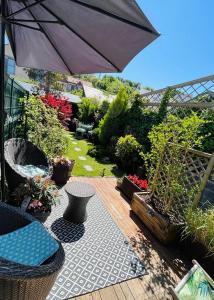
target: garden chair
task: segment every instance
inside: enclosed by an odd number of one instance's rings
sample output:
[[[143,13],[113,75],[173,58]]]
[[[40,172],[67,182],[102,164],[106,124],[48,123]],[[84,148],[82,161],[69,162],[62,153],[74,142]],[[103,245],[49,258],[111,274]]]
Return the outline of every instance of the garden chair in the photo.
[[[214,298],[214,282],[212,279],[200,265],[197,261],[193,260],[194,265],[191,269],[184,277],[181,281],[176,287],[175,289],[170,288],[170,290],[174,300],[213,300]]]
[[[9,300],[45,300],[49,293],[64,262],[65,254],[64,256],[64,251],[60,243],[55,241],[53,238],[50,238],[52,243],[57,244],[56,252],[45,261],[39,265],[32,265],[18,263],[2,257],[2,250],[1,248],[0,267],[0,299]],[[36,223],[41,226],[41,230],[45,231],[45,235],[49,235],[41,224],[35,218],[19,209],[4,203],[0,202],[0,241],[6,237],[9,236],[15,232],[15,239],[17,239],[17,233],[24,229],[26,235],[26,228],[31,225],[31,228]],[[25,247],[24,255],[20,257],[26,259],[26,257],[31,260],[33,251],[31,246],[29,249]],[[36,240],[42,237],[36,230],[37,234],[32,238],[32,231],[27,243],[31,242],[35,245]],[[10,249],[10,256],[12,248],[12,254],[17,260],[17,252],[19,256],[22,251],[14,250],[14,244]],[[24,244],[25,239],[19,237],[19,241]],[[39,249],[43,249],[44,244],[40,243]],[[40,253],[43,251],[36,251],[36,253]],[[15,247],[18,247],[18,241]],[[27,252],[30,248],[32,251]],[[44,255],[42,259],[45,259]],[[35,258],[37,259],[37,254]]]
[[[17,138],[13,138],[5,141],[5,172],[9,190],[12,191],[22,183],[37,175],[46,176],[50,176],[51,178],[52,172],[52,167],[48,159],[44,153],[39,148],[29,141],[23,139]]]

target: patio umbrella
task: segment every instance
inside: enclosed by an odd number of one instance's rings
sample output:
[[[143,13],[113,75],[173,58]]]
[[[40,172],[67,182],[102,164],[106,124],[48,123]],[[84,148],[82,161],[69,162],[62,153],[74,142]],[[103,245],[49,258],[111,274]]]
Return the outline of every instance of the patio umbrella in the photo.
[[[16,62],[18,66],[49,70],[49,71],[73,74],[105,72],[121,72],[130,60],[139,52],[160,35],[152,25],[140,9],[134,0],[106,0],[106,1],[94,0],[1,0],[1,31],[0,60],[1,76],[0,81],[1,92],[0,96],[1,106],[1,122],[0,126],[1,134],[1,139],[0,143],[1,149],[1,187],[4,192],[4,143],[3,139],[4,129],[3,123],[4,101],[4,37],[6,29]]]

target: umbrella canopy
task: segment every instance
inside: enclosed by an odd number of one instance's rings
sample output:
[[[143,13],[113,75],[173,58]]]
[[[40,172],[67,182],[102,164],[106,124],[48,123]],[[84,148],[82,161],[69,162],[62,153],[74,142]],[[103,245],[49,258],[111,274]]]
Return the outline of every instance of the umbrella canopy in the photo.
[[[139,52],[160,35],[158,33],[140,9],[134,0],[129,1],[125,0],[107,0],[105,1],[95,0],[7,0],[7,15],[6,19],[9,25],[7,29],[17,65],[19,66],[35,68],[58,72],[75,74],[73,73],[118,72],[122,71],[129,61]]]
[[[139,52],[160,35],[152,25],[140,9],[134,0],[0,0],[1,7],[0,30],[0,141],[1,167],[1,182],[2,200],[4,200],[4,124],[4,48],[5,28],[7,32],[16,62],[18,66],[34,68],[57,72],[73,74],[104,72],[121,72],[130,60]]]

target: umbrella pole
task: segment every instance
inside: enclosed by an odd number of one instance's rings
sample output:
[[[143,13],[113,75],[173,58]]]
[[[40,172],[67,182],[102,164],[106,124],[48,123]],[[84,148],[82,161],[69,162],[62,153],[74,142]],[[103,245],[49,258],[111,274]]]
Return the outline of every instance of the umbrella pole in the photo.
[[[5,169],[4,150],[4,120],[5,122],[4,114],[5,116],[4,108],[4,104],[5,86],[4,82],[5,64],[5,23],[4,19],[5,13],[5,0],[1,0],[1,14],[0,27],[1,25],[0,32],[0,118],[1,116],[0,125],[0,146],[1,166],[1,200],[5,202]]]

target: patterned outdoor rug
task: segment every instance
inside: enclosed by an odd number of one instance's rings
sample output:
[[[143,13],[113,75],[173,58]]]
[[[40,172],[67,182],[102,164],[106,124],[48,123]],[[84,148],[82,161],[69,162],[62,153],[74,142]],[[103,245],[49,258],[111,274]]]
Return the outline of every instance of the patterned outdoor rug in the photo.
[[[63,190],[63,196],[60,205],[53,209],[52,213],[45,224],[55,235],[62,243],[66,254],[66,260],[62,270],[47,299],[52,300],[66,299],[83,294],[145,274],[145,270],[144,266],[134,252],[123,234],[114,222],[97,195],[90,199],[87,207],[88,217],[87,221],[83,224],[75,224],[65,221],[62,216],[68,202],[66,194]]]

